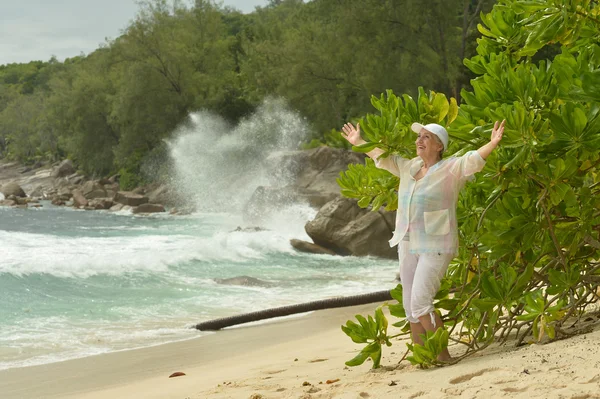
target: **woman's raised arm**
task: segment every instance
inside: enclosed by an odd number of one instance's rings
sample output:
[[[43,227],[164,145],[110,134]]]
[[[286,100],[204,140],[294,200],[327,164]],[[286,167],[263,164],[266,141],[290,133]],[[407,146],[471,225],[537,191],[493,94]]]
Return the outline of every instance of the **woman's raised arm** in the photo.
[[[367,143],[362,138],[360,134],[360,126],[358,122],[356,127],[356,129],[352,123],[346,123],[342,128],[342,137],[349,141],[352,145],[357,146]],[[376,148],[366,154],[375,161],[385,152],[378,148]]]
[[[490,142],[481,147],[477,151],[481,157],[485,160],[498,145],[502,138],[505,124],[505,119],[499,125],[498,121],[495,122],[493,130],[492,130]]]

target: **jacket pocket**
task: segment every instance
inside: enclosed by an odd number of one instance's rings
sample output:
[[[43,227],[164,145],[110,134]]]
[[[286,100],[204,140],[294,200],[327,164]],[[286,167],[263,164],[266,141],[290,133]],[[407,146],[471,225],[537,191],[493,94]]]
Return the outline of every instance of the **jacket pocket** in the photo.
[[[424,212],[424,218],[425,232],[430,235],[445,235],[450,232],[449,213],[448,209],[443,209],[443,210],[428,212]]]

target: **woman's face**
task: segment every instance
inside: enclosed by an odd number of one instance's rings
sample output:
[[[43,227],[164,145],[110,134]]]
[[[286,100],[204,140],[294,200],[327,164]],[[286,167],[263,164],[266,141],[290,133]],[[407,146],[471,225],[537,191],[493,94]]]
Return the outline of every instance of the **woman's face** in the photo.
[[[443,145],[439,139],[432,133],[422,128],[415,142],[417,150],[417,155],[423,158],[431,159],[432,158],[439,158],[440,154],[443,149]]]

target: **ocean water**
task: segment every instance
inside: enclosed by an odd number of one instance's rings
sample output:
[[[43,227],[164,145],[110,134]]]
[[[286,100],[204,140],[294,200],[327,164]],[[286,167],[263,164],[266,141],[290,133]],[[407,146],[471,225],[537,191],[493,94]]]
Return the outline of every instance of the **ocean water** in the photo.
[[[274,307],[333,297],[364,293],[394,288],[397,262],[371,257],[341,257],[297,253],[288,242],[293,238],[309,240],[303,227],[317,212],[306,205],[274,205],[260,221],[261,231],[235,231],[239,227],[253,227],[244,218],[244,205],[259,185],[282,186],[292,183],[292,176],[284,170],[274,170],[272,165],[262,162],[275,152],[295,149],[306,134],[305,121],[278,100],[268,100],[253,115],[236,126],[229,126],[218,117],[201,111],[190,116],[190,123],[175,131],[169,143],[172,182],[198,211],[188,216],[155,215],[147,216],[56,207],[45,201],[42,208],[18,209],[0,207],[0,369],[42,364],[108,352],[149,346],[212,334],[190,328],[199,322]],[[219,284],[216,279],[249,276],[268,282],[266,287],[249,287]]]
[[[344,295],[353,295],[394,287],[396,262],[374,258],[338,257],[297,253],[289,244],[289,238],[306,238],[302,223],[280,222],[285,228],[251,232],[235,231],[242,221],[234,215],[212,213],[183,216],[138,216],[95,211],[82,211],[55,207],[45,202],[42,209],[22,209],[0,208],[0,351],[0,369],[39,364],[119,350],[148,346],[201,336],[206,333],[190,328],[198,322],[273,307]],[[268,282],[269,287],[249,287],[218,284],[214,279],[249,275]],[[288,210],[295,218],[315,211],[298,206]]]

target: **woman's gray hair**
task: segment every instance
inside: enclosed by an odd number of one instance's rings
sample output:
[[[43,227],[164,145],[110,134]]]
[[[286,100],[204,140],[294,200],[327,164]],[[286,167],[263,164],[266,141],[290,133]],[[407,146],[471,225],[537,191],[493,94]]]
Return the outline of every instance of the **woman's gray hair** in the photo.
[[[439,158],[441,159],[443,158],[443,154],[445,150],[444,145],[440,138],[436,135],[432,135],[435,137],[436,142],[442,145],[442,148],[439,152]]]

